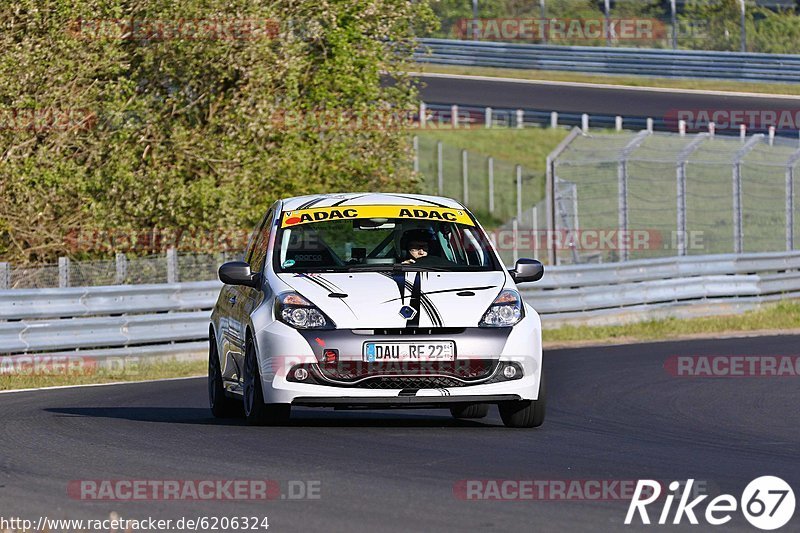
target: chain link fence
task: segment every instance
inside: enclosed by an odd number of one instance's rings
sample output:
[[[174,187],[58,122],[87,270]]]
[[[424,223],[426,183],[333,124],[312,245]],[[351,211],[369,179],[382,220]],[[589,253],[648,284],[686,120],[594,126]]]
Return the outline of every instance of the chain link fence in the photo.
[[[674,256],[798,250],[798,195],[796,181],[800,151],[797,141],[777,137],[772,139],[760,134],[749,137],[724,137],[706,133],[683,135],[642,131],[637,133],[577,135],[554,159],[551,166],[555,185],[552,202],[555,207],[547,240],[550,256],[558,263],[608,262]],[[572,192],[562,186],[564,182],[575,184]]]
[[[103,286],[129,284],[143,284],[177,282],[204,281],[217,279],[217,270],[223,262],[242,259],[242,253],[222,253],[214,254],[184,253],[178,254],[173,249],[164,254],[160,254],[129,258],[124,254],[117,254],[113,260],[73,261],[65,257],[60,258],[58,264],[50,264],[31,267],[0,263],[0,289],[49,288],[79,286]]]

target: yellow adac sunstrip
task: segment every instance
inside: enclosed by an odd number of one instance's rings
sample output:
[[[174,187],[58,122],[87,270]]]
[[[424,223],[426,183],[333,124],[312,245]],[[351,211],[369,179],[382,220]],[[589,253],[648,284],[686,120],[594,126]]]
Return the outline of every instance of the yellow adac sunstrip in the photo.
[[[359,206],[322,207],[290,211],[284,211],[281,223],[282,228],[291,227],[309,223],[337,220],[365,218],[391,218],[425,220],[445,222],[453,222],[474,227],[474,223],[465,210],[431,206],[385,205],[366,205]]]

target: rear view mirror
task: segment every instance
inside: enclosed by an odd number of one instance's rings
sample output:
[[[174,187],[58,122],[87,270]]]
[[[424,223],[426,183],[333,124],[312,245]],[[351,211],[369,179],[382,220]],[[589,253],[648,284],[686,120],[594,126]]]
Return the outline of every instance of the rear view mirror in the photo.
[[[258,288],[260,281],[260,275],[252,273],[249,263],[238,261],[225,263],[220,267],[218,272],[220,281],[228,285],[240,285]]]
[[[514,270],[510,270],[509,272],[516,283],[527,282],[534,282],[540,280],[543,276],[544,272],[544,268],[541,262],[533,259],[521,258],[516,262]]]

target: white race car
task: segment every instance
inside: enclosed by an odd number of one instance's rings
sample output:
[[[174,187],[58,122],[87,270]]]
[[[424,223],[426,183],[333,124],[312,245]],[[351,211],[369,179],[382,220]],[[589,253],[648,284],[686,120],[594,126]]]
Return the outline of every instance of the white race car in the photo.
[[[514,282],[535,281],[544,275],[541,262],[520,258],[513,271],[506,271],[494,247],[473,215],[462,204],[447,198],[409,194],[365,193],[305,196],[276,201],[255,230],[246,249],[245,262],[229,262],[220,267],[219,276],[224,285],[210,319],[209,394],[212,413],[218,417],[236,416],[241,410],[252,424],[279,424],[288,421],[292,405],[341,408],[449,408],[456,418],[479,418],[486,415],[490,404],[497,404],[504,424],[513,427],[541,426],[545,415],[545,388],[542,373],[541,322],[536,312],[523,302]]]

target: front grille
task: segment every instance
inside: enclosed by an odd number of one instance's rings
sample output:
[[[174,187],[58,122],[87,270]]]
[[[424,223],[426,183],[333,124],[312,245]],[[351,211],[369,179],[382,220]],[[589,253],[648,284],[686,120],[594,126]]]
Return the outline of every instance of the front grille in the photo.
[[[356,388],[375,389],[405,389],[409,388],[416,389],[443,388],[459,387],[469,385],[469,383],[465,383],[451,378],[438,376],[422,377],[411,377],[394,376],[390,377],[379,377],[366,380],[355,385]]]
[[[390,377],[400,377],[406,379],[418,376],[436,376],[441,375],[462,380],[480,380],[492,374],[497,364],[497,360],[458,360],[456,361],[448,361],[424,362],[412,361],[372,363],[358,361],[346,362],[341,362],[337,364],[320,364],[315,367],[323,379],[348,382],[354,382],[369,377],[377,378]]]

